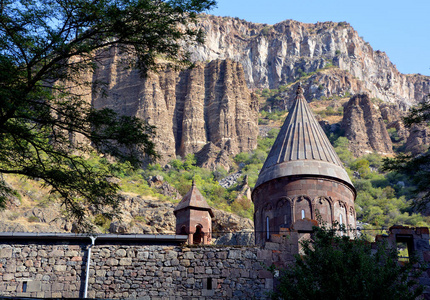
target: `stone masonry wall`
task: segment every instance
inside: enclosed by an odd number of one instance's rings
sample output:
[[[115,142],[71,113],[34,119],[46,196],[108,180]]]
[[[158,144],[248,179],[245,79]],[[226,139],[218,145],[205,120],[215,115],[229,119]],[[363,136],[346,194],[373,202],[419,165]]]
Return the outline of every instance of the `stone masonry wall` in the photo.
[[[154,246],[125,246],[107,245],[98,247],[94,251],[96,258],[90,274],[89,296],[99,298],[127,298],[158,299],[200,299],[204,297],[212,299],[241,299],[264,298],[267,291],[271,290],[273,283],[272,275],[265,267],[265,260],[270,260],[272,251],[255,248],[225,248],[203,247],[189,248]]]
[[[273,277],[266,267],[279,257],[279,251],[262,249],[255,247],[194,247],[139,245],[97,245],[92,248],[88,293],[88,297],[93,298],[185,299],[264,299],[273,287]],[[71,244],[67,242],[47,243],[15,242],[13,243],[3,242],[0,246],[0,296],[41,297],[83,297],[87,249],[88,244]]]
[[[274,278],[267,268],[273,264],[281,268],[294,261],[293,253],[299,253],[298,242],[308,236],[312,229],[310,222],[303,220],[301,224],[295,224],[297,232],[292,232],[288,229],[282,229],[279,234],[272,234],[270,242],[266,242],[265,248],[254,247],[214,246],[175,246],[104,242],[92,247],[88,292],[88,298],[98,298],[170,299],[266,299],[273,288]],[[1,240],[0,245],[0,296],[19,297],[62,298],[78,298],[83,296],[88,244],[83,240],[52,240],[26,241],[22,240]],[[429,228],[410,228],[399,226],[390,227],[389,236],[378,236],[377,240],[386,239],[394,248],[399,241],[407,244],[409,252],[417,255],[426,263],[430,262]],[[430,268],[420,276],[420,281],[425,287],[424,299],[430,299]]]
[[[48,298],[65,297],[81,297],[80,290],[83,290],[83,281],[85,277],[84,273],[85,269],[86,245],[78,245],[37,243],[11,244],[3,242],[0,246],[0,296],[7,296],[32,297]]]

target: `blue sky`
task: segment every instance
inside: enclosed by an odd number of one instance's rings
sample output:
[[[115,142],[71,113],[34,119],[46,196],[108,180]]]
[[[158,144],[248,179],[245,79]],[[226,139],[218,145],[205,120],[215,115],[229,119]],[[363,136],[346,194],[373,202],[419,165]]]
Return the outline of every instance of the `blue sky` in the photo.
[[[345,0],[242,0],[217,0],[217,8],[210,11],[212,15],[238,17],[251,22],[273,24],[287,19],[291,19],[307,23],[313,23],[325,21],[345,21],[351,24],[361,37],[371,45],[374,50],[385,51],[390,59],[402,73],[419,73],[430,76],[430,0],[390,0],[361,0],[357,1]]]

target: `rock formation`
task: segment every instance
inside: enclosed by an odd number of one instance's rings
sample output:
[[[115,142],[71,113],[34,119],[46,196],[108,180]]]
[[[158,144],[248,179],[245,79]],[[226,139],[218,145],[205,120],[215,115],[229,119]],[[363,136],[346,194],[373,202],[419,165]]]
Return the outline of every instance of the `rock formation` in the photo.
[[[417,155],[425,152],[429,148],[430,142],[430,129],[428,126],[420,125],[415,125],[410,126],[412,127],[409,130],[410,133],[405,144],[404,152],[411,152],[412,155]]]
[[[392,143],[383,120],[380,112],[376,105],[372,103],[368,95],[362,93],[351,98],[344,108],[344,114],[341,127],[345,132],[345,135],[348,139],[351,152],[356,156],[374,152],[377,152],[384,155],[393,153]]]
[[[305,73],[309,73],[328,66],[333,65],[348,72],[363,82],[364,88],[361,92],[369,90],[371,97],[376,97],[388,102],[403,102],[409,104],[415,103],[422,99],[424,95],[430,93],[430,77],[420,75],[405,75],[400,73],[384,52],[374,51],[370,45],[362,39],[356,31],[346,22],[328,22],[312,24],[306,24],[292,20],[288,20],[272,25],[252,23],[235,18],[202,15],[200,25],[206,33],[206,41],[204,45],[193,46],[192,50],[194,61],[204,61],[216,59],[232,59],[243,64],[247,83],[250,88],[276,88],[280,85],[292,82]]]
[[[104,82],[108,84],[100,90],[93,89],[91,101],[95,108],[101,108],[108,107],[119,113],[138,117],[147,121],[152,125],[156,126],[156,136],[154,140],[157,146],[157,150],[162,156],[161,162],[165,163],[179,155],[184,156],[190,153],[196,153],[200,151],[209,143],[231,155],[254,149],[257,143],[257,119],[258,109],[256,100],[247,88],[243,70],[241,64],[230,60],[218,60],[207,63],[197,63],[194,68],[180,72],[167,68],[157,73],[152,73],[144,78],[140,77],[138,71],[127,69],[115,63],[121,59],[121,54],[112,49],[107,53],[100,53],[98,60],[99,66],[93,76],[93,82]]]

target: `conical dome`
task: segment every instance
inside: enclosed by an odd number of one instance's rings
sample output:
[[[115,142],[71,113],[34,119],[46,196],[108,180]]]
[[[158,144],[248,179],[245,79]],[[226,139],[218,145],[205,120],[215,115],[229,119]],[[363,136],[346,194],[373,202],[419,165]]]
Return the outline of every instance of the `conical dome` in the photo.
[[[307,175],[337,179],[353,187],[348,175],[335,151],[323,130],[315,118],[306,100],[303,95],[303,89],[299,86],[297,90],[297,95],[293,106],[279,133],[277,138],[262,168],[256,184],[255,188],[264,183],[274,179],[288,176]]]
[[[193,208],[194,209],[200,210],[204,210],[208,211],[211,217],[215,217],[211,208],[208,204],[206,200],[200,192],[196,186],[194,181],[193,180],[191,189],[188,192],[179,203],[174,210],[175,215],[178,211],[185,209]]]

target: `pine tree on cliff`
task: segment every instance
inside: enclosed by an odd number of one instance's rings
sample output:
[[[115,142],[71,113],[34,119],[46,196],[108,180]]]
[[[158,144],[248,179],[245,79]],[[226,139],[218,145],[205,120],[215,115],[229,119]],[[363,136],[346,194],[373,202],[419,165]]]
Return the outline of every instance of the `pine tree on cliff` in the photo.
[[[201,33],[194,24],[198,13],[214,6],[214,1],[176,0],[165,1],[153,0],[0,0],[0,174],[16,174],[39,180],[61,199],[64,209],[82,225],[87,225],[88,207],[95,213],[101,213],[108,217],[118,214],[118,185],[106,179],[111,178],[112,165],[103,158],[96,165],[89,163],[88,159],[95,149],[102,153],[115,156],[136,166],[146,157],[157,157],[151,139],[155,129],[139,119],[119,115],[108,109],[96,110],[76,92],[96,83],[87,81],[82,74],[91,74],[97,64],[94,59],[96,53],[114,48],[123,53],[122,66],[140,68],[143,77],[148,70],[157,70],[156,58],[160,57],[178,66],[188,64],[187,55],[179,45],[184,42],[193,43],[201,40]],[[10,187],[1,179],[0,184],[0,204],[4,206],[7,193],[12,192]],[[84,143],[74,142],[72,137],[78,135],[89,142]]]

